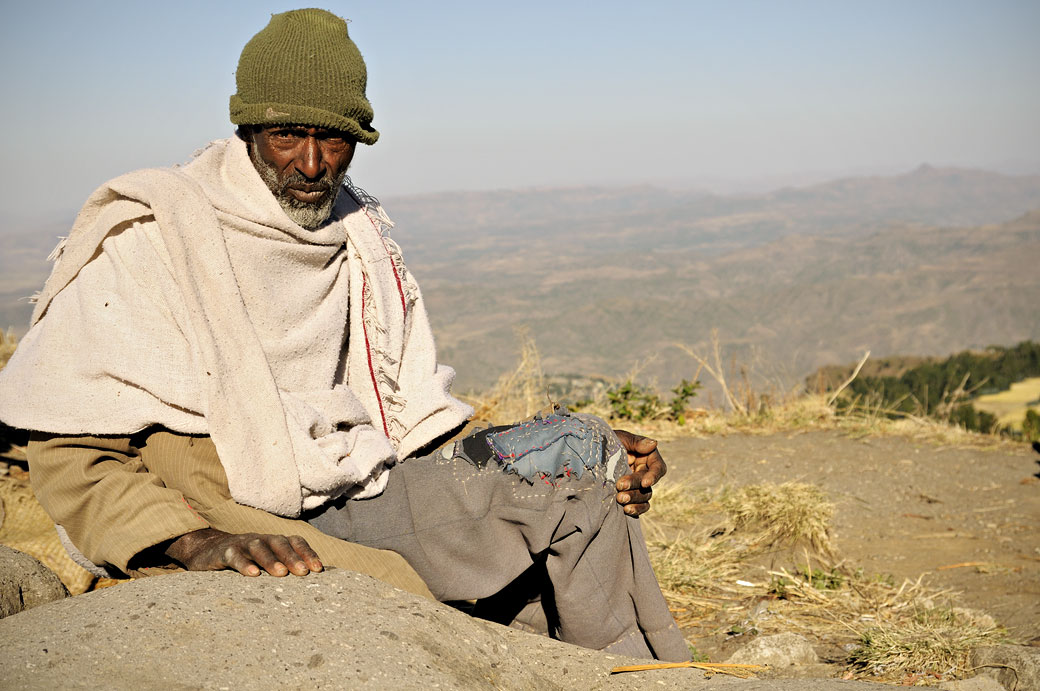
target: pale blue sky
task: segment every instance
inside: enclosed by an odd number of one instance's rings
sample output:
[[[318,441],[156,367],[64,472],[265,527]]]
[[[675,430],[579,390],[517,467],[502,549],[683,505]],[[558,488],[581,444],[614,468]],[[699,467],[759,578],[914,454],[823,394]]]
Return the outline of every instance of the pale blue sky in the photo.
[[[441,190],[598,183],[652,183],[732,189],[734,181],[761,184],[866,172],[899,172],[924,162],[1040,173],[1040,1],[996,1],[664,2],[413,2],[384,0],[326,3],[325,7],[351,20],[350,31],[369,64],[369,90],[382,140],[358,152],[352,174],[358,183],[380,196]],[[226,111],[238,55],[244,43],[276,13],[297,6],[287,2],[5,2],[0,37],[0,123],[6,136],[0,150],[0,219],[46,220],[71,214],[98,183],[133,168],[180,162],[207,141],[231,133]]]

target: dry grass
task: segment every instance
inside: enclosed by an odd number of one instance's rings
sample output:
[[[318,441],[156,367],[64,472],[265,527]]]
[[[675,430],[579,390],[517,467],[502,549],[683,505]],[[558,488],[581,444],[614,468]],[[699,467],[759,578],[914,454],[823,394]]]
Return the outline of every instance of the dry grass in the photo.
[[[17,344],[17,339],[14,335],[12,329],[8,329],[6,333],[0,329],[0,370],[4,367],[15,351]]]
[[[934,607],[915,611],[908,621],[901,621],[898,626],[878,626],[869,629],[862,634],[860,646],[850,654],[850,664],[852,668],[880,678],[903,678],[908,674],[946,678],[964,676],[972,671],[969,661],[971,651],[977,647],[1002,642],[1007,634],[990,619],[962,609]]]
[[[704,437],[733,434],[765,435],[813,430],[835,430],[854,437],[897,436],[940,445],[998,448],[1020,443],[995,434],[982,434],[927,417],[910,415],[885,408],[876,401],[855,400],[849,408],[838,412],[835,395],[787,392],[763,379],[752,376],[751,369],[732,361],[724,368],[717,334],[713,333],[711,356],[701,356],[690,347],[675,344],[697,361],[700,371],[705,371],[723,388],[729,409],[695,408],[686,411],[684,424],[664,419],[633,421],[614,418],[608,401],[604,398],[583,406],[582,411],[598,415],[618,427],[664,440],[680,437]],[[552,407],[536,344],[527,332],[520,330],[517,335],[521,343],[521,354],[515,370],[502,376],[490,392],[466,398],[477,410],[476,419],[497,424],[510,424]],[[755,387],[752,381],[763,381],[764,390]],[[638,368],[624,378],[635,380]]]
[[[655,511],[643,518],[651,557],[665,596],[680,626],[693,638],[713,632],[726,631],[733,635],[793,632],[832,649],[852,649],[847,658],[848,675],[884,681],[901,681],[909,675],[935,673],[945,679],[966,675],[966,655],[974,645],[1001,641],[1005,633],[990,620],[953,607],[955,594],[930,588],[922,578],[897,584],[888,579],[869,575],[841,561],[829,539],[829,520],[834,508],[816,486],[794,483],[749,486],[734,491],[723,488],[696,493],[687,485],[673,482],[655,493]],[[762,565],[786,558],[791,563],[779,568]]]
[[[735,529],[752,528],[760,531],[759,539],[764,546],[796,545],[805,541],[820,553],[829,554],[834,552],[829,533],[829,524],[834,512],[834,507],[825,497],[822,491],[814,485],[794,482],[788,482],[778,486],[769,484],[745,486],[727,495],[723,500],[723,507],[735,522]]]
[[[476,411],[474,419],[495,424],[510,424],[527,418],[539,411],[552,405],[548,397],[540,356],[534,341],[525,330],[518,330],[517,336],[521,343],[521,353],[517,366],[513,371],[503,375],[491,390],[480,396],[467,398],[467,402],[474,406]]]

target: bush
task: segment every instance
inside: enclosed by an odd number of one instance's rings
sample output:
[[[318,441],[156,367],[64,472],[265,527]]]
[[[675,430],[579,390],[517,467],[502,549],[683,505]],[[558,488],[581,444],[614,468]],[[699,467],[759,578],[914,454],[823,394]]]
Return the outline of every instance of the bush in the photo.
[[[694,397],[701,386],[699,381],[690,382],[684,378],[675,388],[671,389],[673,396],[667,404],[652,388],[639,385],[628,379],[623,384],[610,388],[606,393],[613,418],[638,422],[656,419],[668,419],[681,425],[685,424],[685,413],[689,400]]]
[[[1024,441],[1031,442],[1040,442],[1040,415],[1036,410],[1028,409],[1025,414],[1022,426],[1023,437]]]

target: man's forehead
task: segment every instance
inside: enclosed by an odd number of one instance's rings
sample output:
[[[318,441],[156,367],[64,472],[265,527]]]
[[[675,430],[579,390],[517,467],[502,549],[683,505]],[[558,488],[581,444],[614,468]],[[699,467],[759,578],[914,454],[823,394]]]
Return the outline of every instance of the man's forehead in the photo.
[[[301,123],[279,123],[277,124],[268,124],[256,126],[258,130],[266,132],[282,130],[300,130],[315,134],[326,134],[348,138],[352,138],[348,132],[334,128],[312,125]]]

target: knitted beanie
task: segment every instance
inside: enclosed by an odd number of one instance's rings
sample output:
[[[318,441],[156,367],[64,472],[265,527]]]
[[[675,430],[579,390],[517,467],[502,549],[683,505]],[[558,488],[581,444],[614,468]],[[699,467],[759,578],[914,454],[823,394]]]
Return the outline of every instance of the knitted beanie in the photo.
[[[303,9],[272,15],[270,23],[247,43],[242,52],[236,73],[237,93],[230,97],[230,120],[237,125],[296,124],[337,129],[347,132],[362,143],[373,144],[380,134],[371,127],[373,110],[365,94],[367,74],[362,56],[348,34],[346,21],[326,11],[319,9]]]

